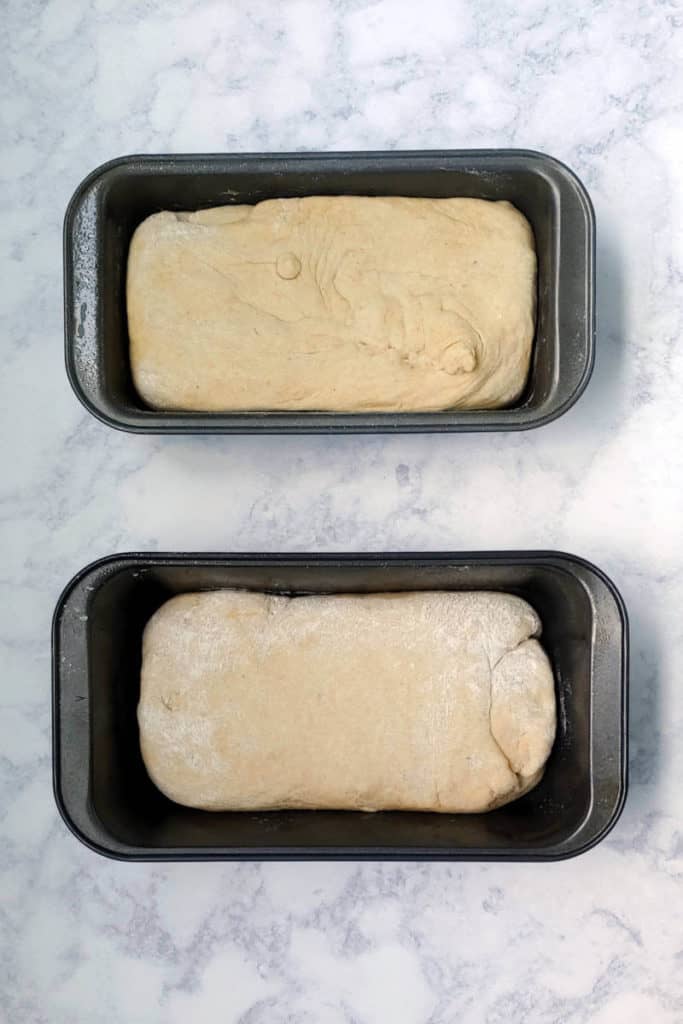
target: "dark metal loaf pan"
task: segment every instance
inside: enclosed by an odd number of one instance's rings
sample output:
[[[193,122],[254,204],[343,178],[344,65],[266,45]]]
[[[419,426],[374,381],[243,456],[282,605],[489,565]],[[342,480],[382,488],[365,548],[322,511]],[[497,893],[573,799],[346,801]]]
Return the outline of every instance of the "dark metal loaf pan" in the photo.
[[[56,607],[53,629],[54,713],[54,788],[59,809],[72,832],[96,851],[119,858],[156,860],[257,859],[555,860],[581,853],[601,840],[618,819],[626,794],[627,703],[627,619],[623,603],[613,584],[596,568],[570,555],[551,553],[506,552],[489,554],[249,555],[117,555],[89,565],[68,584]],[[143,626],[164,601],[178,592],[227,587],[291,593],[363,592],[426,589],[486,589],[518,593],[534,606],[543,620],[543,643],[553,664],[558,690],[559,725],[557,739],[542,782],[520,800],[483,815],[316,811],[253,813],[202,812],[174,804],[158,791],[148,777],[140,754],[136,716]]]
[[[66,212],[64,237],[66,362],[71,384],[84,406],[110,426],[138,432],[211,433],[417,432],[524,429],[551,421],[571,406],[583,391],[592,370],[594,339],[594,217],[589,197],[576,176],[561,163],[539,153],[511,150],[176,156],[134,156],[113,161],[94,171],[77,189]],[[442,197],[459,196],[510,200],[526,215],[534,231],[538,257],[537,325],[530,379],[525,394],[515,407],[495,410],[412,413],[213,413],[159,412],[146,407],[134,389],[130,368],[125,296],[125,280],[129,243],[136,226],[147,216],[162,209],[191,210],[229,203],[253,203],[266,198],[314,194],[400,195]]]

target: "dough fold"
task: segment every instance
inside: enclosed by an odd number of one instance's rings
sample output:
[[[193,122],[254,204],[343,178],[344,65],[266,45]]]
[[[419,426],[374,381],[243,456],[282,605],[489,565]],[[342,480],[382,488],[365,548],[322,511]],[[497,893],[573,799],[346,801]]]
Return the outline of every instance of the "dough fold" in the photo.
[[[209,810],[305,808],[479,812],[517,798],[539,781],[554,739],[556,717],[553,673],[539,641],[540,623],[535,611],[518,596],[484,592],[419,592],[288,597],[229,590],[179,595],[160,607],[145,628],[138,716],[142,754],[151,779],[167,796],[178,803]]]

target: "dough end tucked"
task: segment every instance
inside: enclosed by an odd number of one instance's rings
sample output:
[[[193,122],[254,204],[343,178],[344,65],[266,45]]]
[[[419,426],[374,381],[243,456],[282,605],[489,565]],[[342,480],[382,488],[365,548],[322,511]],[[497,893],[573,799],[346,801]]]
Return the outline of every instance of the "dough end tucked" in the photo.
[[[463,198],[307,196],[183,213],[160,212],[144,220],[134,233],[128,257],[127,303],[131,367],[135,388],[152,408],[194,411],[435,411],[456,408],[491,408],[509,405],[520,397],[529,373],[535,320],[536,258],[533,234],[525,217],[510,203]]]
[[[518,596],[484,592],[418,592],[289,597],[228,590],[178,595],[162,606],[145,627],[138,717],[142,755],[150,777],[164,794],[178,803],[207,810],[330,809],[484,812],[518,798],[539,782],[555,736],[556,712],[553,670],[538,640],[541,624],[534,610]]]

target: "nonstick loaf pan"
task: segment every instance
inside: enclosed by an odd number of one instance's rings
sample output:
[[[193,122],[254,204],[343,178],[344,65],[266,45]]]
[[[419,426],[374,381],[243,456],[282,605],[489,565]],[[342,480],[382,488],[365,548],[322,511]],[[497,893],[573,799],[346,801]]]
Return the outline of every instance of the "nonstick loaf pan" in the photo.
[[[133,156],[112,161],[91,173],[76,190],[66,213],[64,239],[66,364],[71,385],[88,410],[111,426],[135,432],[208,433],[425,432],[527,429],[550,421],[568,409],[584,390],[592,370],[594,343],[594,217],[590,199],[577,177],[559,161],[535,152],[507,150],[362,153]],[[198,413],[157,411],[145,406],[135,391],[130,370],[125,295],[125,281],[129,242],[138,223],[159,210],[192,210],[230,203],[254,203],[267,198],[317,194],[395,195],[441,197],[461,196],[510,201],[526,215],[534,231],[538,260],[537,322],[530,377],[525,393],[513,408],[476,411],[369,413]]]
[[[58,602],[53,622],[53,680],[54,790],[64,821],[83,842],[102,854],[133,860],[271,859],[558,860],[581,853],[600,841],[614,825],[624,804],[627,784],[627,615],[616,588],[599,569],[573,556],[555,553],[500,552],[496,553],[281,555],[128,554],[109,557],[88,566],[69,583]],[[176,593],[221,588],[242,588],[286,594],[420,590],[496,590],[518,594],[534,605],[543,622],[543,643],[555,670],[558,704],[558,735],[541,784],[517,801],[485,814],[453,815],[431,813],[330,811],[206,812],[179,806],[162,795],[148,778],[140,753],[136,716],[144,625],[159,606]]]

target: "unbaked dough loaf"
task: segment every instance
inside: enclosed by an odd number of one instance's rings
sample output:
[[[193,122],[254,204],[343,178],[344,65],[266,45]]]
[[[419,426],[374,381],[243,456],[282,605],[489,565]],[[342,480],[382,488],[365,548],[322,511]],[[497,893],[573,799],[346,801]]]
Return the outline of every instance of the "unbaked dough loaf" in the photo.
[[[144,401],[154,408],[213,411],[249,410],[416,411],[505,406],[519,398],[528,376],[534,330],[536,261],[532,232],[524,216],[509,203],[469,199],[325,196],[269,200],[253,205],[228,206],[192,213],[161,212],[146,219],[133,234],[128,263],[127,295],[131,364],[135,386]]]
[[[170,799],[196,808],[242,810],[286,808],[387,809],[452,812],[480,812],[515,799],[539,781],[555,735],[555,701],[552,669],[537,639],[540,622],[532,607],[515,596],[496,593],[419,592],[392,594],[287,597],[235,591],[178,595],[162,606],[145,628],[138,716],[142,754],[152,780]]]

